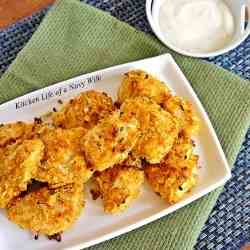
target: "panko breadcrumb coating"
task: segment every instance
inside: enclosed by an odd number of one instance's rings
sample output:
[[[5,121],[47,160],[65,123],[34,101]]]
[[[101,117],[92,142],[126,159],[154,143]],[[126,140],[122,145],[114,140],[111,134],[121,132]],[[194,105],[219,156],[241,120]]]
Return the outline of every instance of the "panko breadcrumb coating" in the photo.
[[[168,203],[172,204],[177,202],[182,199],[184,195],[192,189],[196,184],[196,169],[188,169],[184,170],[172,167],[161,165],[149,165],[145,170],[146,179],[147,179],[154,192],[158,194]]]
[[[72,226],[79,217],[84,206],[84,183],[92,178],[93,184],[91,191],[94,200],[101,197],[105,213],[113,214],[124,211],[139,197],[145,177],[154,192],[161,196],[168,203],[175,203],[182,199],[197,183],[198,156],[194,154],[193,149],[195,145],[191,138],[199,130],[199,120],[195,114],[191,103],[178,96],[173,96],[168,86],[153,76],[142,70],[133,70],[125,74],[118,92],[118,100],[114,103],[107,94],[92,90],[83,92],[65,104],[58,112],[55,108],[40,118],[35,118],[33,123],[18,122],[6,125],[0,124],[0,208],[6,208],[9,220],[35,234],[35,240],[39,234],[45,234],[50,239],[55,238],[60,241],[60,234]],[[59,99],[58,103],[63,104]]]
[[[20,144],[14,144],[10,145],[5,148],[0,150],[0,207],[5,208],[9,201],[27,189],[27,186],[36,173],[38,167],[43,156],[44,150],[44,146],[41,140],[37,139],[32,140],[25,140]]]
[[[169,153],[166,156],[164,160],[165,163],[174,167],[179,168],[192,168],[197,165],[197,156],[193,156],[193,150],[195,145],[193,141],[190,137],[183,133],[180,133],[173,147]]]
[[[138,138],[140,134],[138,130],[138,122],[135,118],[127,117],[121,118],[121,113],[118,111],[108,117],[104,119],[95,127],[93,129],[89,130],[82,140],[83,150],[88,164],[93,168],[98,171],[102,171],[119,163],[126,159],[129,153],[136,143]]]
[[[43,158],[42,163],[37,172],[35,179],[42,182],[48,182],[50,186],[56,187],[75,182],[79,179],[84,183],[88,181],[92,175],[93,171],[87,167],[84,157],[83,152],[81,152],[80,141],[87,131],[83,128],[68,129],[56,128],[45,128],[41,130],[40,138],[43,142],[45,146],[45,153]]]
[[[119,165],[121,166],[115,166],[106,170],[102,172],[97,173],[94,179],[94,186],[91,192],[94,199],[98,198],[99,196],[102,198],[105,212],[113,214],[119,212],[121,212],[128,208],[133,201],[139,196],[141,187],[144,181],[144,175],[143,171],[136,168],[130,167],[126,167]]]
[[[170,91],[166,84],[165,84],[151,75],[144,71],[140,70],[132,70],[125,74],[122,82],[118,92],[118,101],[121,105],[126,99],[141,96],[145,96],[152,99],[153,100],[157,103],[160,104],[171,95]]]
[[[182,130],[188,135],[193,135],[197,133],[199,129],[199,120],[197,116],[195,114],[191,103],[188,101],[178,96],[173,96],[169,98],[163,103],[163,108],[172,114],[180,121]]]
[[[192,142],[189,138],[185,137],[180,137],[177,141],[173,148],[160,164],[148,165],[145,169],[145,174],[148,181],[153,190],[169,203],[174,203],[178,202],[182,197],[196,185],[197,177],[198,156],[193,154],[193,147]]]
[[[140,158],[135,156],[131,151],[128,156],[121,164],[121,165],[126,166],[139,168],[143,168],[144,163],[143,159]]]
[[[7,213],[9,220],[10,220],[20,226],[21,228],[26,229],[38,234],[52,235],[63,232],[72,226],[72,225],[80,215],[81,211],[84,206],[84,201],[83,184],[72,184],[55,189],[49,189],[47,186],[27,194],[23,197],[17,197],[7,206]]]
[[[15,142],[19,140],[30,139],[32,138],[33,133],[34,124],[21,122],[15,122],[17,123],[13,123],[2,125],[0,127],[0,147],[3,147],[9,144],[15,143]]]
[[[140,129],[142,134],[132,151],[132,154],[137,157],[144,159],[150,163],[159,163],[164,156],[169,152],[172,147],[174,142],[177,137],[179,130],[179,124],[176,118],[168,112],[162,109],[160,106],[150,99],[145,97],[139,97],[126,100],[121,107],[121,112],[123,116],[130,117],[136,117],[140,124]]]
[[[95,91],[86,91],[77,97],[70,100],[62,109],[62,110],[53,114],[52,118],[55,125],[60,127],[69,129],[70,128],[83,127],[89,129],[93,127],[102,119],[114,111],[114,106],[111,98],[107,94],[103,92],[103,93]]]

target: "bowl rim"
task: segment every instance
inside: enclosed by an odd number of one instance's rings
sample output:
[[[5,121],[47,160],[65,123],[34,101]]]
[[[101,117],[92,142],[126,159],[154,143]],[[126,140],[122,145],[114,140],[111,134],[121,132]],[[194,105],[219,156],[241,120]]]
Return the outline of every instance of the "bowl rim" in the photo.
[[[244,34],[238,39],[231,44],[228,45],[223,48],[219,49],[215,51],[209,52],[200,53],[190,52],[186,50],[176,46],[172,44],[167,39],[162,36],[162,33],[158,32],[156,26],[155,21],[152,15],[152,5],[154,0],[146,0],[146,15],[151,28],[154,33],[159,40],[168,47],[178,53],[186,56],[200,58],[205,58],[218,56],[228,52],[234,49],[238,46],[247,38],[250,33],[250,21],[248,24],[248,28],[246,29]]]

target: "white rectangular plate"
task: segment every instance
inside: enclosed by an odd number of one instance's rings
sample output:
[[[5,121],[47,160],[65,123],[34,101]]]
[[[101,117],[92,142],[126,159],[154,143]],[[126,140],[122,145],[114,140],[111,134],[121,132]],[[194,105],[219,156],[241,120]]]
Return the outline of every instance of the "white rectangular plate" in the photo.
[[[176,204],[169,206],[155,194],[145,185],[141,196],[128,210],[119,215],[105,215],[100,201],[93,201],[90,196],[88,190],[86,193],[86,207],[80,218],[71,229],[64,233],[62,242],[49,241],[46,237],[41,237],[35,242],[29,232],[22,230],[8,220],[4,210],[0,210],[0,249],[13,250],[19,248],[33,250],[37,249],[41,250],[70,249],[81,249],[104,241],[132,230],[168,214],[198,199],[221,185],[231,177],[230,170],[220,144],[213,128],[205,111],[189,83],[173,59],[168,53],[160,56],[113,67],[77,77],[34,92],[18,98],[0,106],[0,123],[12,122],[20,120],[25,121],[30,121],[39,116],[59,106],[58,101],[60,99],[66,101],[82,92],[90,89],[94,89],[100,91],[104,91],[115,99],[117,91],[124,73],[133,69],[143,69],[155,75],[170,86],[173,92],[190,100],[193,104],[195,110],[201,120],[201,129],[199,135],[195,139],[197,146],[197,152],[200,157],[200,163],[201,167],[198,172],[199,178],[198,185],[181,201]]]

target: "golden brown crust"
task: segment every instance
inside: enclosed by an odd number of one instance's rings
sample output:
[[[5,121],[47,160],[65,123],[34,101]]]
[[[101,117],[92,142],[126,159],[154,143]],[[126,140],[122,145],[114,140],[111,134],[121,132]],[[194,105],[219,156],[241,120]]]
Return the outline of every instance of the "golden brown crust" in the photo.
[[[35,125],[31,123],[17,122],[18,123],[13,123],[2,125],[0,127],[0,147],[4,147],[10,144],[15,143],[18,141],[21,141],[25,139],[31,139],[33,135],[33,130]]]
[[[21,228],[30,230],[39,234],[53,235],[64,231],[72,226],[72,225],[80,215],[82,209],[84,205],[83,184],[72,184],[70,185],[64,186],[57,189],[49,189],[48,187],[44,187],[38,190],[32,192],[23,197],[19,197],[14,199],[9,205],[7,209],[8,219],[20,226]]]
[[[95,199],[100,195],[103,201],[104,209],[105,212],[115,214],[113,213],[121,212],[128,208],[131,203],[138,197],[140,193],[140,189],[144,181],[144,176],[143,171],[136,168],[123,166],[115,166],[97,174],[94,179],[94,186],[92,190],[92,194],[96,197],[92,197]]]
[[[114,106],[112,100],[106,93],[102,93],[95,91],[86,91],[77,97],[71,100],[63,107],[61,111],[54,113],[52,118],[55,125],[60,127],[69,129],[70,128],[83,127],[89,129],[93,127],[102,119],[114,111]]]
[[[144,163],[143,159],[142,159],[138,157],[134,154],[131,152],[133,151],[131,151],[128,156],[120,165],[126,166],[128,167],[132,167],[139,168],[139,169],[143,168]]]
[[[139,195],[145,176],[153,190],[169,203],[174,203],[178,201],[196,185],[196,180],[198,157],[193,151],[194,144],[190,137],[199,130],[199,121],[193,110],[191,103],[177,96],[172,96],[168,87],[162,82],[151,75],[141,70],[134,70],[126,73],[119,90],[117,105],[113,104],[112,99],[107,94],[94,91],[84,92],[64,105],[60,111],[52,113],[52,124],[43,124],[39,118],[32,124],[21,122],[0,126],[0,207],[6,208],[9,219],[25,229],[50,236],[56,235],[68,229],[80,215],[84,203],[83,184],[91,178],[94,172],[92,193],[94,199],[101,197],[105,212],[113,214],[123,211],[128,208]],[[34,184],[34,180],[43,185],[32,190],[28,184]],[[50,121],[51,113],[43,117]]]
[[[42,182],[48,182],[50,186],[56,187],[75,182],[79,180],[84,183],[88,181],[92,175],[93,171],[87,167],[84,157],[83,152],[81,152],[80,141],[84,136],[87,131],[83,128],[68,129],[54,128],[45,128],[41,130],[40,138],[43,142],[45,146],[45,153],[41,165],[38,169],[35,179]]]
[[[197,162],[198,158],[193,152],[195,145],[193,141],[190,137],[183,133],[180,133],[177,140],[176,140],[174,145],[170,152],[168,153],[164,159],[163,164],[165,164],[178,168],[192,168],[195,166],[197,166]]]
[[[128,154],[134,146],[138,138],[139,134],[138,127],[138,121],[134,118],[130,118],[122,119],[118,111],[108,117],[102,120],[97,126],[87,132],[82,141],[83,149],[87,161],[95,170],[102,171],[117,164],[121,162],[127,158]]]
[[[136,157],[142,158],[151,163],[159,163],[164,156],[169,152],[172,147],[174,142],[177,137],[179,130],[179,124],[176,119],[176,118],[166,111],[165,111],[157,104],[153,101],[145,97],[139,97],[126,100],[121,107],[121,113],[126,117],[135,117],[139,121],[141,133],[141,136],[132,151],[132,154]]]
[[[170,167],[166,167],[157,165],[151,165],[145,168],[145,174],[148,181],[154,192],[160,195],[166,202],[171,204],[177,202],[182,199],[185,194],[190,191],[192,187],[196,185],[196,176],[180,169]]]
[[[163,108],[175,116],[179,121],[182,129],[187,136],[189,136],[193,135],[197,133],[199,129],[199,120],[198,118],[195,114],[191,103],[188,101],[178,96],[173,96],[169,98],[163,103]]]
[[[18,195],[23,191],[27,190],[27,185],[36,173],[38,167],[43,156],[44,148],[42,141],[38,139],[32,140],[24,140],[22,144],[14,144],[7,147],[1,150],[0,163],[0,207],[4,209],[10,200]]]
[[[141,96],[145,96],[152,99],[153,100],[157,103],[160,104],[171,95],[170,91],[166,84],[165,84],[151,75],[144,71],[140,70],[132,70],[125,74],[122,82],[118,92],[118,101],[121,105],[126,99]]]
[[[153,190],[169,203],[175,203],[181,199],[188,192],[196,185],[197,174],[198,156],[193,154],[193,147],[191,138],[181,136],[177,141],[172,149],[166,157],[164,158],[160,164],[148,165],[145,169],[145,176]]]

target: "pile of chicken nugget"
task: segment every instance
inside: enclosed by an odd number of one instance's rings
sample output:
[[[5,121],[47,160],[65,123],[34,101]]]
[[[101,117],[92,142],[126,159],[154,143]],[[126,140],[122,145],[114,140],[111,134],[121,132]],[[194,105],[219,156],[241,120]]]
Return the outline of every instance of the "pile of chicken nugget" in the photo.
[[[84,196],[84,187],[88,181],[91,186],[91,193],[94,200],[101,198],[105,213],[114,214],[125,210],[139,197],[145,179],[151,187],[152,190],[169,204],[175,203],[182,199],[197,183],[198,156],[193,153],[195,145],[192,137],[199,131],[199,121],[193,110],[190,102],[172,94],[167,85],[148,73],[141,70],[134,70],[125,74],[119,89],[117,102],[113,103],[112,99],[105,93],[94,91],[87,91],[66,103],[61,103],[61,109],[52,113],[50,123],[36,118],[33,123],[20,122],[0,125],[0,207],[6,209],[9,220],[23,228],[31,231],[37,240],[39,234],[43,234],[51,238],[61,240],[61,233],[70,228],[79,217],[85,205]]]

